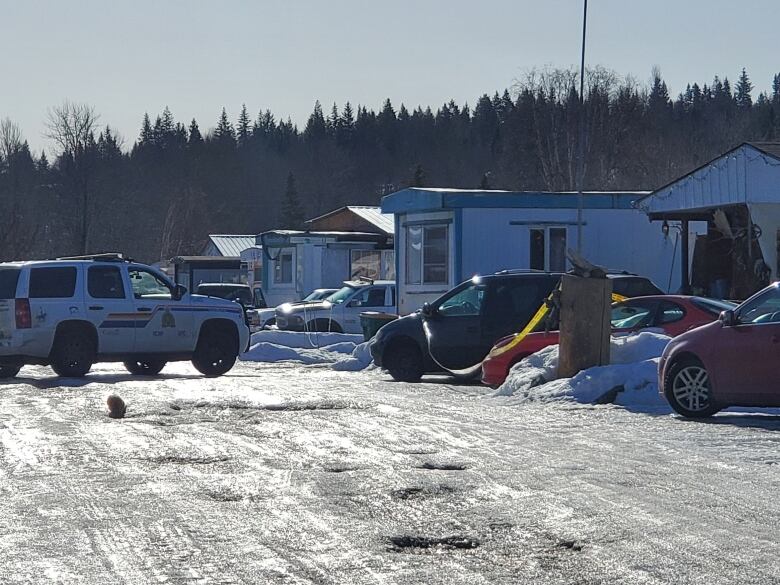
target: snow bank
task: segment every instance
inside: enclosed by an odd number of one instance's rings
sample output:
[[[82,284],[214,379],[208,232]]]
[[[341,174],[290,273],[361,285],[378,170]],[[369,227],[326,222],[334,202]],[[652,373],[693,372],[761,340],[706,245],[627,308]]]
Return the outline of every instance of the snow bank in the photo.
[[[294,361],[309,365],[316,364],[330,365],[334,369],[342,371],[357,371],[365,369],[373,363],[369,348],[373,341],[363,342],[362,335],[354,335],[330,333],[303,333],[284,331],[262,331],[252,335],[251,348],[239,358],[244,361],[268,362]]]
[[[644,409],[669,408],[664,399],[658,394],[657,375],[658,360],[670,337],[657,333],[644,331],[637,334],[611,337],[611,365],[587,369],[570,378],[556,379],[558,360],[558,345],[550,346],[526,358],[512,368],[505,382],[493,395],[513,397],[512,402],[572,400],[583,403],[607,401],[630,408]],[[613,396],[608,394],[617,388],[623,388]]]
[[[251,346],[261,343],[269,343],[291,348],[320,348],[337,344],[346,343],[359,344],[363,342],[363,336],[354,334],[332,333],[303,333],[290,331],[272,330],[263,330],[252,334],[250,344]]]

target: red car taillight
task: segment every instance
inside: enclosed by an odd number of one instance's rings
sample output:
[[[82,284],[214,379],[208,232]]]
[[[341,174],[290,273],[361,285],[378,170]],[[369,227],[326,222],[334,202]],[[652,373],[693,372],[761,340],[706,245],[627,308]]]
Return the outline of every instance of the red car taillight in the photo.
[[[24,329],[31,328],[31,312],[29,300],[25,298],[15,299],[15,313],[16,329]]]

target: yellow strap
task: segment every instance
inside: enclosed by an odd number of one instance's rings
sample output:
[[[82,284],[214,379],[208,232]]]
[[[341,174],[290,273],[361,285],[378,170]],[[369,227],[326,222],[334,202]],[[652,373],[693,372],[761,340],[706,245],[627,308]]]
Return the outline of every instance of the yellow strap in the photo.
[[[489,357],[496,357],[508,351],[520,343],[546,316],[551,310],[546,301],[537,311],[521,332],[519,332],[511,342],[506,345],[499,348],[495,348],[490,352]],[[621,302],[627,300],[628,297],[623,296],[616,293],[612,293],[611,298],[612,302]]]
[[[502,354],[511,349],[522,341],[542,320],[545,316],[549,313],[550,309],[545,302],[537,311],[520,333],[518,333],[512,341],[506,345],[499,348],[494,348],[490,353],[490,357],[494,357]]]

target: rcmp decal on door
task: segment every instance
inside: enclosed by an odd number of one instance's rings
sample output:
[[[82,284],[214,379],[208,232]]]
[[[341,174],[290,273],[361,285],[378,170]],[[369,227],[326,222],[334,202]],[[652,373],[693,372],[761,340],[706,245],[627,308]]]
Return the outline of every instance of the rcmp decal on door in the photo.
[[[207,307],[183,306],[172,307],[159,305],[149,312],[115,313],[108,314],[103,322],[98,327],[102,329],[107,328],[145,328],[154,318],[157,313],[161,311],[164,313],[162,317],[162,328],[176,328],[175,312],[223,312],[233,314],[241,314],[242,310],[238,308]]]

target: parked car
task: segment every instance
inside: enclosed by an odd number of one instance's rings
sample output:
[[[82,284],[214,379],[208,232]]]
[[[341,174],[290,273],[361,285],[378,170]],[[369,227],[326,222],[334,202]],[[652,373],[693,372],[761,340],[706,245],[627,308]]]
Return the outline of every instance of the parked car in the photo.
[[[250,321],[255,324],[257,330],[272,326],[276,324],[276,307],[270,308],[258,309],[250,311],[251,317]],[[333,288],[323,288],[321,289],[316,289],[300,301],[286,303],[285,305],[295,306],[303,303],[326,300],[332,294],[340,290]]]
[[[201,295],[215,297],[238,302],[244,307],[250,329],[254,331],[261,329],[265,324],[261,318],[260,310],[267,309],[267,305],[261,288],[238,283],[200,283],[196,289],[196,294]]]
[[[264,295],[260,287],[255,287],[254,289],[247,284],[231,283],[202,283],[197,286],[195,293],[199,295],[215,297],[239,302],[244,307],[250,309],[256,309],[267,308],[267,306]]]
[[[276,324],[279,329],[294,331],[326,331],[358,334],[362,332],[359,314],[367,310],[382,311],[395,311],[396,288],[394,281],[374,281],[366,279],[358,281],[345,281],[343,287],[331,295],[326,300],[300,303],[286,303],[276,308]]]
[[[689,296],[656,295],[633,298],[613,304],[611,318],[612,330],[617,333],[634,331],[646,328],[658,328],[673,337],[694,328],[715,321],[722,311],[734,308],[735,304],[729,302]],[[558,330],[544,331],[544,324],[540,324],[536,331],[529,334],[519,343],[507,351],[501,352],[496,351],[512,342],[517,334],[510,335],[498,341],[482,364],[482,381],[487,385],[496,387],[502,384],[506,378],[511,367],[526,357],[548,346],[559,343],[559,334]]]
[[[491,275],[476,277],[459,285],[419,311],[382,326],[371,349],[375,364],[387,370],[394,379],[400,381],[417,381],[426,373],[467,369],[479,364],[498,340],[521,329],[530,319],[560,281],[562,274],[528,270],[508,270]],[[607,276],[613,281],[613,290],[624,297],[637,294],[660,293],[659,288],[646,278],[628,273],[612,273]]]
[[[59,376],[83,377],[96,362],[119,361],[133,374],[158,374],[168,361],[190,360],[199,371],[208,376],[222,375],[231,369],[239,352],[248,348],[249,332],[242,307],[235,302],[189,294],[184,286],[174,284],[156,269],[109,254],[47,261],[1,263],[0,268],[0,378],[15,377],[24,364],[49,364]]]
[[[775,283],[756,294],[734,309],[724,311],[717,321],[685,333],[670,341],[659,362],[659,389],[676,412],[687,417],[708,417],[729,406],[780,406],[780,393],[777,389],[778,369],[777,365],[780,354],[780,285]]]

